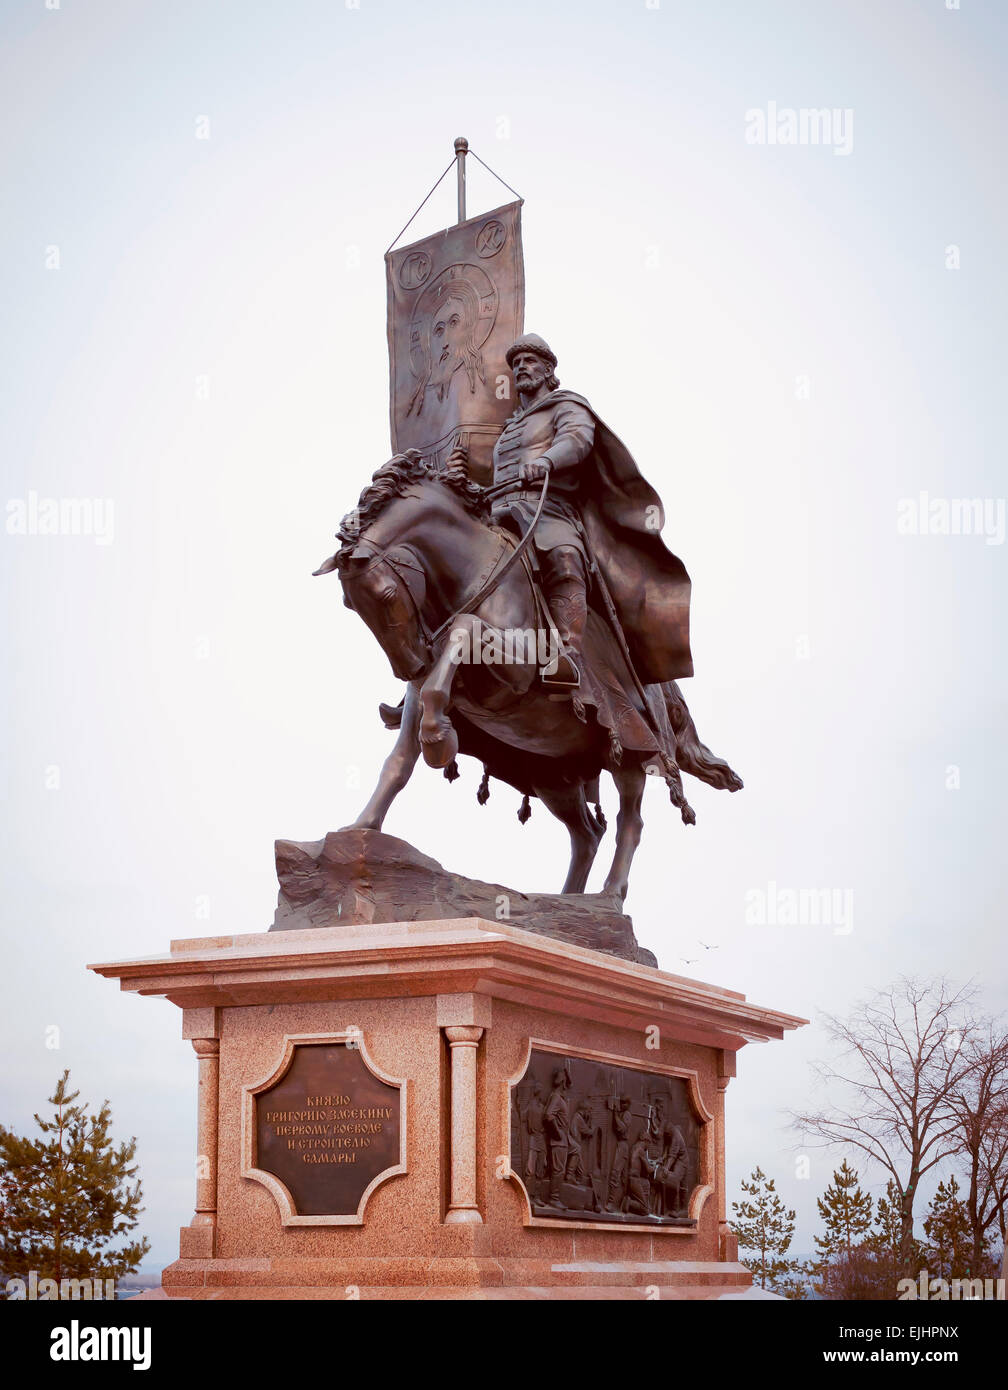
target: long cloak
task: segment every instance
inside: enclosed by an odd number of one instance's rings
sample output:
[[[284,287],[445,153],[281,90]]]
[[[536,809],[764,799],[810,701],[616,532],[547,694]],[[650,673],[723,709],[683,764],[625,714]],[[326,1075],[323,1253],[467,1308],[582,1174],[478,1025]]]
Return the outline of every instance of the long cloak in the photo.
[[[579,490],[574,500],[624,632],[636,672],[646,686],[693,675],[689,636],[690,578],[681,560],[666,547],[660,535],[665,512],[657,493],[642,475],[628,449],[581,395],[559,388],[534,403],[528,413],[556,404],[558,398],[573,401],[588,411],[596,424],[592,450],[579,468]]]

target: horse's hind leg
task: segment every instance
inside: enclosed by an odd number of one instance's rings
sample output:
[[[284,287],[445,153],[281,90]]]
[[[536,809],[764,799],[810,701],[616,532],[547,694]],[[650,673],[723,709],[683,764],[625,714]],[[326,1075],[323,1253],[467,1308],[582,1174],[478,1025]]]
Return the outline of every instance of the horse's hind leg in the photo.
[[[377,786],[365,808],[353,823],[353,827],[380,830],[385,817],[393,801],[408,783],[420,753],[419,732],[420,709],[419,682],[413,682],[407,687],[397,739],[393,749],[384,762]]]
[[[631,865],[640,840],[643,827],[641,807],[647,777],[641,766],[621,765],[610,770],[619,792],[620,804],[617,822],[616,847],[613,862],[603,889],[604,893],[616,895],[622,901],[626,896]]]
[[[534,787],[535,793],[551,813],[567,827],[571,844],[571,857],[567,877],[562,890],[563,894],[584,892],[589,874],[603,833],[588,810],[583,787],[578,784],[567,788]]]

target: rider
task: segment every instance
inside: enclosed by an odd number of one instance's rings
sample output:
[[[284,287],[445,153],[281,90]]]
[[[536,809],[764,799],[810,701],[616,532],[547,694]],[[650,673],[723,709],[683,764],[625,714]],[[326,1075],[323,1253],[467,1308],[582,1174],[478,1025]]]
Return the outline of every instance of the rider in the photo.
[[[520,405],[505,424],[493,451],[493,484],[512,483],[514,488],[497,495],[492,508],[493,519],[524,536],[533,520],[544,478],[549,474],[548,494],[533,539],[548,607],[563,648],[557,670],[548,683],[563,686],[579,685],[581,652],[588,612],[588,559],[576,523],[580,468],[592,451],[595,435],[595,420],[590,410],[566,393],[558,393],[557,358],[543,338],[531,333],[519,337],[506,354]],[[466,477],[467,451],[457,447],[448,458],[447,474],[459,482]]]
[[[613,759],[618,763],[625,748],[659,755],[670,778],[676,743],[671,728],[659,727],[653,711],[642,710],[643,687],[670,682],[693,673],[689,644],[690,581],[683,564],[661,540],[664,511],[658,494],[642,476],[632,456],[583,396],[558,386],[555,355],[541,336],[525,333],[506,352],[519,402],[494,447],[494,481],[503,485],[493,504],[493,516],[527,535],[540,500],[544,475],[549,474],[547,495],[527,553],[540,572],[550,625],[556,628],[565,647],[546,683],[579,686],[574,710],[581,718],[590,704],[601,727],[608,730]],[[456,447],[447,460],[446,480],[459,483],[467,478],[466,451]],[[589,598],[604,621],[591,657],[586,638]],[[381,716],[391,727],[398,723],[398,711],[383,707]]]

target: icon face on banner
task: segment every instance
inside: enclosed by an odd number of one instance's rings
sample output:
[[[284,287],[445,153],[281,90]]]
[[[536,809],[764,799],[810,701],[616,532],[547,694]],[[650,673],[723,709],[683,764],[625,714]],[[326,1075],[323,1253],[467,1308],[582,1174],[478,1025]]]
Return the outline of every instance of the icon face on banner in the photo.
[[[514,406],[504,353],[523,329],[524,285],[519,202],[514,202],[386,255],[387,266],[391,441],[395,453],[414,447],[431,463],[442,467],[452,449],[461,443],[469,450],[471,476],[479,483],[489,482],[493,444]]]
[[[417,299],[410,325],[410,366],[418,382],[406,414],[422,414],[428,390],[434,392],[439,403],[444,402],[453,384],[454,374],[464,367],[465,379],[458,382],[459,391],[475,395],[479,383],[486,384],[486,375],[483,348],[496,322],[499,296],[493,282],[478,266],[458,263],[445,269]]]

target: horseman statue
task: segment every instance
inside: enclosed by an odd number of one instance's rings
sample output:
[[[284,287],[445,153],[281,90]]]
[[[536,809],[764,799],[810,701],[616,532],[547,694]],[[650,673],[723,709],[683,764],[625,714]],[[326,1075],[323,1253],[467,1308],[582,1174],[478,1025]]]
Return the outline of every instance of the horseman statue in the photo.
[[[563,892],[582,893],[605,827],[598,794],[600,772],[610,773],[621,796],[615,856],[602,892],[622,902],[642,827],[641,804],[647,774],[663,777],[686,825],[696,820],[682,788],[681,768],[720,789],[739,790],[739,776],[701,743],[676,680],[693,673],[689,642],[690,579],[681,561],[666,548],[660,536],[664,515],[660,500],[622,444],[584,398],[559,386],[556,356],[541,336],[520,335],[505,353],[518,402],[493,446],[491,486],[483,489],[472,480],[466,448],[458,442],[442,464],[408,448],[379,468],[337,533],[341,548],[315,573],[339,572],[346,605],[358,613],[379,641],[407,692],[400,706],[380,706],[383,720],[400,733],[375,790],[354,826],[377,830],[420,757],[454,781],[459,753],[477,757],[485,769],[476,799],[486,803],[491,775],[524,793],[518,819],[527,820],[533,795],[568,827],[572,853]]]

